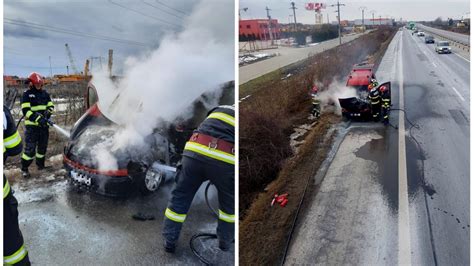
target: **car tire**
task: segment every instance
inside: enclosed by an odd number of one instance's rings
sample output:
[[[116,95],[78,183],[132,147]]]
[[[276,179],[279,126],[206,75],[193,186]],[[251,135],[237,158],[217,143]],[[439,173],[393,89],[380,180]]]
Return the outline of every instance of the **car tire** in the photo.
[[[155,192],[163,185],[165,181],[165,177],[164,173],[156,171],[150,167],[140,163],[131,162],[128,167],[129,174],[132,178],[137,188],[139,193],[143,195],[147,195],[151,194]]]

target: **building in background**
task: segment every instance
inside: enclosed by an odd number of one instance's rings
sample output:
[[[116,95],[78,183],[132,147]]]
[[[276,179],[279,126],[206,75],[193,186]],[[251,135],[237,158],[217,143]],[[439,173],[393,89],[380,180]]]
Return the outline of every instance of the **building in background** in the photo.
[[[250,20],[239,20],[239,40],[271,40],[269,28],[269,19],[252,19]],[[280,39],[281,34],[279,25],[277,19],[271,19],[271,33],[274,39]]]
[[[367,26],[389,25],[394,25],[395,21],[394,19],[388,18],[376,18],[374,19],[370,18],[366,18],[368,19],[364,19],[364,25]],[[356,19],[353,24],[357,26],[362,25],[362,19]]]

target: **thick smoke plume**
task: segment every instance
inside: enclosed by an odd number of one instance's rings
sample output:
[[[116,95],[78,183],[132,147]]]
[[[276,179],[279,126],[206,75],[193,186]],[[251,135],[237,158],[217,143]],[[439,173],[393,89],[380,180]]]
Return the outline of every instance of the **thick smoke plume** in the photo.
[[[334,113],[338,115],[342,115],[341,108],[338,99],[342,98],[346,98],[357,97],[357,93],[356,89],[346,86],[345,82],[336,80],[334,80],[328,87],[327,89],[317,94],[321,102],[321,111],[324,112],[334,111]],[[322,84],[315,84],[320,88]]]
[[[115,134],[111,145],[98,145],[95,152],[99,165],[105,165],[110,166],[115,164],[106,161],[111,161],[109,149],[115,150],[125,148],[129,146],[139,146],[144,145],[144,137],[150,134],[160,121],[171,122],[178,117],[191,117],[190,111],[191,103],[204,92],[219,88],[223,83],[234,79],[234,4],[232,0],[203,0],[196,5],[192,13],[184,23],[183,31],[163,37],[158,49],[138,58],[128,58],[125,63],[124,72],[124,77],[116,83],[112,82],[105,73],[98,73],[94,74],[93,82],[99,94],[99,108],[108,118],[121,125],[121,129]]]

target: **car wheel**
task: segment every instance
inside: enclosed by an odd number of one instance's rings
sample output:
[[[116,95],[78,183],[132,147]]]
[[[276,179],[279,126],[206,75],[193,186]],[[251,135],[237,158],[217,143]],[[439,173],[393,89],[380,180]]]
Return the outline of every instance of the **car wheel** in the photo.
[[[132,178],[140,194],[147,195],[152,193],[158,190],[160,186],[164,183],[165,177],[163,173],[155,170],[143,164],[139,163],[130,163],[128,167],[129,174]]]
[[[157,171],[149,167],[146,171],[144,181],[144,187],[146,190],[146,192],[154,192],[164,183],[165,179],[164,173],[160,171]]]

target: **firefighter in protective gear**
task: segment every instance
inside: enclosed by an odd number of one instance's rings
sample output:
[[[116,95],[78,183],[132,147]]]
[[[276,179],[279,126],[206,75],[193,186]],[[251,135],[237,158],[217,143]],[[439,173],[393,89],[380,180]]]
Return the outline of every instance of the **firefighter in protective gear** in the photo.
[[[311,112],[314,117],[318,118],[320,115],[321,109],[320,105],[320,101],[317,95],[318,93],[318,89],[316,85],[315,84],[311,90],[312,109]]]
[[[381,108],[381,98],[380,93],[378,87],[373,87],[371,83],[369,86],[369,97],[371,109],[372,119],[375,121],[379,121],[380,112]]]
[[[17,209],[18,203],[12,192],[8,181],[3,174],[3,219],[4,223],[3,234],[4,243],[3,247],[4,265],[30,265],[28,254],[24,244],[23,239],[18,222],[18,211]],[[22,150],[22,146],[21,137],[16,128],[15,122],[10,112],[5,105],[3,108],[3,148],[3,162],[5,163],[8,156],[14,156],[20,154]]]
[[[51,116],[54,109],[54,105],[48,93],[42,89],[43,83],[43,78],[37,73],[33,72],[28,78],[29,82],[29,89],[24,92],[21,102],[22,111],[25,118],[25,125],[26,129],[25,134],[25,147],[21,162],[22,175],[25,177],[29,177],[28,167],[36,157],[36,163],[39,170],[45,169],[45,156],[48,144],[49,132],[49,124],[48,120]]]
[[[382,114],[382,120],[384,124],[384,125],[388,125],[389,121],[389,117],[390,105],[391,105],[390,100],[390,93],[387,87],[385,86],[381,86],[379,89],[381,97],[382,104],[381,108],[382,106],[381,112],[382,110],[381,116]]]
[[[369,87],[370,86],[374,87],[372,88],[378,87],[378,83],[376,79],[372,78],[370,81]]]
[[[182,163],[182,168],[177,177],[177,182],[165,213],[163,232],[165,251],[173,253],[180,234],[181,229],[195,194],[203,182],[208,180],[214,184],[218,191],[219,204],[217,234],[219,241],[219,246],[221,250],[227,251],[234,239],[234,224],[235,220],[234,211],[234,136],[235,132],[234,123],[234,115],[235,111],[233,106],[220,106],[211,110],[205,120],[200,124],[184,147]]]

